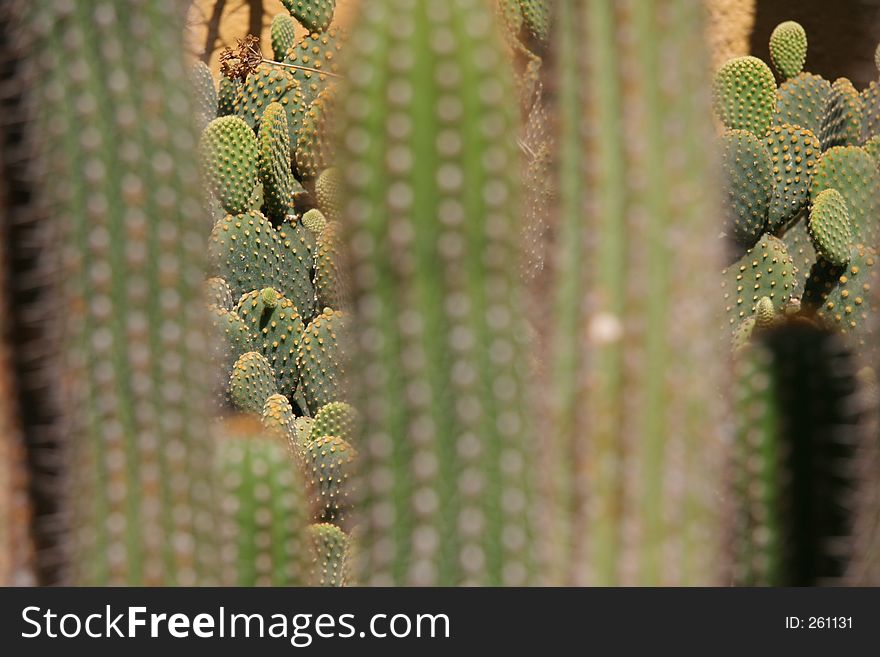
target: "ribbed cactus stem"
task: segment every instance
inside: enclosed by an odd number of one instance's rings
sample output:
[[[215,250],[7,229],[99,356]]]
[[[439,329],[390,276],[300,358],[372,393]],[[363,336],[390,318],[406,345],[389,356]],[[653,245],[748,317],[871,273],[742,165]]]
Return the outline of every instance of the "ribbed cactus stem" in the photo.
[[[22,3],[36,69],[33,91],[34,133],[42,137],[36,159],[51,218],[59,223],[66,249],[59,255],[64,277],[57,313],[65,338],[61,359],[71,434],[67,461],[70,477],[62,505],[69,534],[66,582],[74,584],[163,585],[209,583],[217,573],[213,546],[210,434],[207,430],[206,311],[203,296],[205,238],[197,167],[195,122],[180,47],[183,22],[179,3],[163,0],[64,2],[38,1]]]
[[[525,426],[521,369],[525,364],[517,283],[517,159],[512,85],[489,3],[478,0],[431,2],[380,0],[361,12],[348,45],[348,97],[339,104],[344,136],[340,164],[349,193],[342,223],[351,227],[345,241],[353,284],[352,346],[356,353],[350,374],[351,401],[363,415],[363,429],[357,439],[361,483],[357,490],[362,533],[359,552],[361,580],[367,584],[522,584],[532,581],[527,447],[533,440]]]
[[[712,277],[716,268],[716,208],[712,199],[711,120],[702,52],[701,6],[688,0],[661,0],[647,3],[636,0],[560,0],[557,18],[560,206],[555,271],[551,370],[547,394],[550,421],[544,433],[560,442],[550,449],[556,466],[550,471],[561,515],[554,530],[548,530],[550,564],[557,581],[576,584],[708,584],[716,581],[720,519],[716,506],[720,454],[717,363]]]

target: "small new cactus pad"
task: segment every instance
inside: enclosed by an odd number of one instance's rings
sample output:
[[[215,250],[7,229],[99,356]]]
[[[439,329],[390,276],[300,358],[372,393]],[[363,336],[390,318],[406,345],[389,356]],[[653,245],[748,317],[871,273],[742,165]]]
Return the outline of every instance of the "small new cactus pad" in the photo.
[[[241,81],[237,79],[233,79],[223,76],[220,80],[218,94],[218,104],[216,114],[219,117],[232,115],[236,113],[236,106],[237,100],[242,91],[243,85]]]
[[[251,196],[257,183],[257,141],[251,128],[239,118],[234,116],[224,116],[215,119],[209,123],[202,134],[199,146],[203,173],[210,191],[214,194],[225,211],[231,214],[243,213],[248,209]]]
[[[263,207],[268,217],[277,223],[282,222],[287,214],[292,191],[291,182],[292,175],[290,165],[290,142],[286,113],[281,103],[273,102],[265,109],[258,133],[258,166],[259,178],[263,187]]]
[[[311,440],[326,436],[336,436],[350,443],[355,432],[357,420],[357,412],[352,406],[344,402],[331,402],[320,408],[314,416],[314,421],[311,431]]]
[[[284,107],[287,119],[290,147],[295,148],[297,137],[303,121],[308,104],[294,75],[285,69],[265,63],[259,65],[256,72],[248,77],[236,99],[235,111],[251,128],[257,128],[266,109],[274,102],[278,102]]]
[[[876,340],[873,323],[878,311],[877,295],[879,270],[877,252],[872,248],[859,245],[852,247],[850,257],[846,265],[838,267],[825,260],[819,260],[812,269],[803,296],[804,307],[813,310],[817,317],[829,327],[845,334],[850,345],[861,353],[874,353]]]
[[[853,240],[850,219],[845,200],[836,189],[825,189],[813,199],[808,222],[808,231],[817,254],[833,265],[838,266],[846,265],[850,256],[850,250]]]
[[[308,30],[312,32],[321,32],[329,27],[332,22],[335,8],[336,0],[282,0],[282,4],[287,8],[291,15],[295,18]]]
[[[862,130],[862,98],[847,78],[838,78],[832,85],[830,94],[825,109],[819,135],[823,151],[835,146],[857,145],[861,142]]]
[[[773,183],[773,178],[771,158],[764,142],[747,130],[729,130],[722,137],[722,160],[726,195],[727,233],[740,244],[746,247],[752,246],[764,231],[767,221],[767,217]]]
[[[233,296],[230,288],[224,279],[217,277],[212,277],[207,280],[205,285],[206,301],[209,305],[214,305],[227,310],[231,310],[234,304]]]
[[[777,90],[777,102],[776,111],[772,122],[777,125],[783,124],[796,125],[809,130],[818,135],[820,131],[827,101],[831,92],[831,83],[820,76],[805,72],[783,82]]]
[[[330,27],[324,32],[314,32],[304,35],[296,45],[289,49],[284,61],[288,63],[303,66],[322,71],[322,73],[306,70],[293,70],[292,75],[299,82],[304,104],[307,108],[330,81],[330,77],[323,72],[337,74],[339,70],[339,56],[342,45],[342,34],[338,28]]]
[[[233,403],[240,411],[260,415],[267,399],[278,391],[274,372],[268,361],[260,352],[247,352],[238,359],[233,366],[229,382],[229,394]]]
[[[859,409],[855,361],[834,335],[805,321],[787,320],[755,335],[753,344],[737,353],[735,369],[735,448],[732,463],[732,535],[733,582],[738,585],[815,586],[843,576],[850,557],[854,519],[850,482],[858,435]]]
[[[313,517],[319,521],[338,521],[345,517],[349,500],[351,485],[350,481],[357,452],[344,440],[333,435],[310,440],[306,445],[302,457],[302,466],[309,491],[309,496]]]
[[[339,270],[338,241],[337,233],[338,229],[336,224],[328,223],[317,239],[317,248],[315,256],[315,268],[314,285],[319,307],[339,308],[341,304],[342,293],[340,287],[342,280]]]
[[[768,328],[774,324],[776,319],[776,311],[770,298],[765,296],[758,300],[755,311],[755,328],[760,329]]]
[[[261,412],[261,418],[262,424],[267,433],[277,436],[287,444],[293,453],[299,453],[304,444],[299,441],[296,429],[296,418],[291,403],[283,394],[273,394],[266,399]]]
[[[338,168],[332,167],[322,171],[315,182],[315,194],[318,206],[322,213],[326,216],[328,220],[336,222],[341,220],[342,214],[342,185]]]
[[[274,58],[277,62],[283,60],[289,48],[293,46],[296,40],[296,26],[289,14],[277,14],[273,18],[270,28],[271,44]]]
[[[194,93],[195,113],[198,130],[202,129],[212,120],[217,117],[218,98],[212,74],[207,65],[200,60],[196,60],[190,67],[190,78]]]
[[[518,0],[524,22],[531,34],[539,41],[544,42],[549,38],[550,26],[550,13],[549,0]]]
[[[309,516],[304,478],[291,462],[287,446],[272,435],[267,435],[257,421],[246,418],[234,418],[221,425],[216,453],[218,476],[221,491],[220,506],[221,512],[220,535],[222,542],[220,571],[226,586],[305,586],[315,557],[308,528]]]
[[[302,339],[304,326],[296,307],[290,300],[282,296],[274,288],[265,288],[261,290],[255,290],[243,296],[236,307],[236,311],[251,332],[254,347],[264,355],[274,371],[279,393],[289,397],[293,395],[299,379],[298,369],[296,365],[297,349]]]
[[[286,277],[285,252],[280,235],[260,212],[249,211],[241,214],[228,215],[216,224],[211,234],[209,246],[211,264],[218,275],[228,282],[235,298],[253,290],[269,286],[277,287],[283,294],[286,290],[282,283]]]
[[[350,561],[349,557],[350,539],[339,527],[328,523],[318,523],[308,526],[309,537],[312,542],[312,552],[314,556],[314,561],[308,578],[310,586],[325,587],[345,587],[349,579]]]
[[[300,177],[305,180],[310,180],[316,177],[319,173],[332,164],[334,157],[334,152],[332,138],[332,124],[335,105],[336,85],[331,84],[325,87],[314,100],[306,113],[296,147],[295,157],[297,170]]]
[[[874,136],[880,135],[880,81],[874,80],[860,93],[862,104],[862,139],[867,140]]]
[[[770,123],[776,107],[776,84],[772,72],[764,62],[752,56],[745,56],[729,60],[716,73],[713,85],[714,105],[716,113],[724,125],[731,129],[749,130],[758,137],[763,137]]]
[[[313,413],[322,406],[338,399],[342,380],[344,364],[340,344],[344,329],[345,317],[340,311],[325,308],[323,312],[312,320],[305,329],[297,349],[296,363],[302,385],[302,391],[309,409]]]
[[[807,56],[807,38],[804,28],[798,23],[794,21],[786,21],[778,25],[771,34],[769,44],[770,57],[774,67],[782,79],[789,79],[801,73]]]
[[[319,236],[327,225],[327,221],[323,213],[317,209],[312,209],[304,214],[301,220],[302,225],[314,235]]]
[[[880,235],[880,173],[874,160],[865,149],[854,146],[832,147],[821,155],[812,176],[810,195],[814,199],[825,189],[835,189],[843,196],[849,213],[854,242],[869,245],[877,244]]]
[[[798,215],[806,206],[808,202],[812,174],[820,154],[820,142],[814,134],[804,128],[784,124],[770,127],[766,137],[767,146],[771,159],[774,180],[768,216],[768,231],[775,233]]]
[[[792,259],[779,239],[766,234],[736,262],[724,270],[722,286],[728,320],[731,330],[745,318],[754,314],[758,301],[763,297],[770,297],[776,309],[781,309],[784,303],[798,292],[797,271]]]

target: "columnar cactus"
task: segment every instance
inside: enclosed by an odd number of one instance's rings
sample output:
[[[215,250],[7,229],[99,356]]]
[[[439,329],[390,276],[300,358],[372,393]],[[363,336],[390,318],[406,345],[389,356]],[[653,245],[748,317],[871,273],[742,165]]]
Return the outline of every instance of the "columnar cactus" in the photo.
[[[551,529],[549,563],[556,581],[575,584],[710,584],[718,581],[719,571],[714,554],[721,540],[722,518],[719,507],[720,457],[725,453],[719,427],[719,377],[714,300],[719,298],[704,274],[718,267],[712,173],[710,112],[702,66],[700,5],[684,0],[659,0],[655,2],[561,0],[557,21],[560,182],[552,330],[547,337],[552,353],[547,399],[550,420],[542,433],[556,444],[543,448],[552,455],[549,472],[559,516]],[[753,130],[761,138],[773,112],[773,76],[763,63],[746,59],[726,68],[715,89],[728,128]],[[732,96],[755,86],[746,100]]]
[[[355,354],[349,375],[351,400],[361,413],[363,428],[356,440],[362,475],[355,507],[360,514],[359,571],[365,584],[525,584],[533,580],[529,491],[531,435],[527,432],[521,371],[526,361],[517,284],[517,161],[512,83],[489,5],[481,0],[453,0],[421,3],[408,0],[384,0],[364,4],[348,44],[347,93],[338,106],[343,138],[339,163],[348,192],[343,221],[352,285],[351,325],[358,327],[349,340]]]
[[[205,306],[203,296],[205,242],[196,155],[197,137],[187,73],[179,55],[183,23],[178,3],[167,1],[60,3],[42,0],[18,3],[35,70],[32,91],[33,134],[41,136],[35,158],[43,198],[61,232],[63,251],[59,254],[63,277],[56,308],[66,336],[59,355],[71,441],[66,459],[68,474],[62,504],[67,532],[65,582],[75,584],[193,584],[211,582],[216,575],[210,432],[206,431],[208,390]]]

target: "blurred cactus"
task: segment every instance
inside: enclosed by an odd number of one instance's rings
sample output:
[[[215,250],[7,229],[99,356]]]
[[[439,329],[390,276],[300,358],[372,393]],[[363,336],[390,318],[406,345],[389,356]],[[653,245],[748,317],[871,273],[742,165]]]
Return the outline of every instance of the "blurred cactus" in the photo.
[[[65,458],[67,474],[61,500],[65,532],[63,581],[74,584],[192,584],[213,582],[216,575],[210,436],[207,431],[207,352],[204,329],[207,312],[203,299],[204,235],[196,155],[196,120],[183,61],[167,53],[179,52],[183,22],[177,2],[117,2],[61,3],[41,1],[13,3],[20,12],[23,42],[34,56],[31,95],[35,139],[34,170],[52,221],[58,223],[63,250],[58,254],[62,275],[54,320],[63,323],[64,340],[60,357],[66,416],[71,435]]]
[[[523,584],[533,581],[527,452],[533,439],[526,430],[521,369],[526,361],[516,271],[518,175],[512,86],[490,8],[481,0],[416,3],[405,0],[384,0],[360,12],[348,45],[347,94],[339,106],[343,145],[339,164],[348,191],[345,218],[347,260],[352,281],[353,364],[348,378],[353,404],[361,411],[359,512],[362,524],[358,553],[365,584]]]
[[[551,472],[558,513],[548,561],[558,582],[601,585],[712,584],[721,576],[715,556],[722,539],[718,484],[724,448],[719,425],[720,354],[715,354],[713,288],[705,274],[718,266],[714,237],[713,161],[705,145],[711,138],[711,114],[701,55],[701,7],[686,0],[664,0],[653,3],[561,0],[557,25],[560,209],[555,259],[553,330],[548,335],[552,356],[547,398],[551,421],[544,431],[559,442],[544,450],[554,455]],[[763,137],[775,104],[773,75],[761,61],[744,57],[723,68],[716,80],[716,104],[726,125]],[[684,299],[701,299],[700,303],[680,303]]]

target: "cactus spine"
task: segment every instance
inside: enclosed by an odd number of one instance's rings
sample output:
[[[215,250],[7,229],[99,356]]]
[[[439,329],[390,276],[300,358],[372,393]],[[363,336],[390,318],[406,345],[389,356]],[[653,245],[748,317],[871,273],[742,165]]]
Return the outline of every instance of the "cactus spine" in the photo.
[[[576,584],[708,584],[716,581],[717,565],[712,556],[720,535],[720,515],[715,503],[721,445],[717,412],[718,371],[712,366],[713,292],[704,275],[716,267],[711,218],[716,215],[710,194],[712,165],[705,146],[711,139],[707,82],[700,63],[700,6],[685,0],[661,0],[657,2],[561,0],[557,22],[560,135],[560,204],[553,327],[548,433],[556,439],[554,479],[561,516],[558,531],[550,532],[557,581]]]
[[[511,82],[507,79],[500,36],[494,33],[491,8],[481,0],[426,2],[382,0],[360,14],[346,51],[350,56],[346,77],[351,87],[340,105],[343,140],[342,173],[350,192],[343,224],[351,224],[346,244],[353,288],[351,325],[358,327],[350,389],[364,423],[356,443],[362,474],[358,502],[363,532],[359,539],[360,572],[365,584],[524,584],[532,581],[526,451],[529,434],[524,425],[520,369],[525,361],[516,275],[517,164]]]
[[[62,505],[69,532],[66,581],[73,584],[194,584],[213,581],[210,436],[207,427],[206,346],[202,330],[206,317],[202,299],[204,238],[197,170],[195,125],[184,66],[178,55],[183,20],[176,2],[162,1],[58,3],[41,0],[21,5],[36,68],[32,100],[37,113],[33,130],[43,137],[35,162],[52,218],[59,223],[65,248],[60,256],[64,277],[56,312],[66,334],[61,359],[70,427],[69,479]]]

